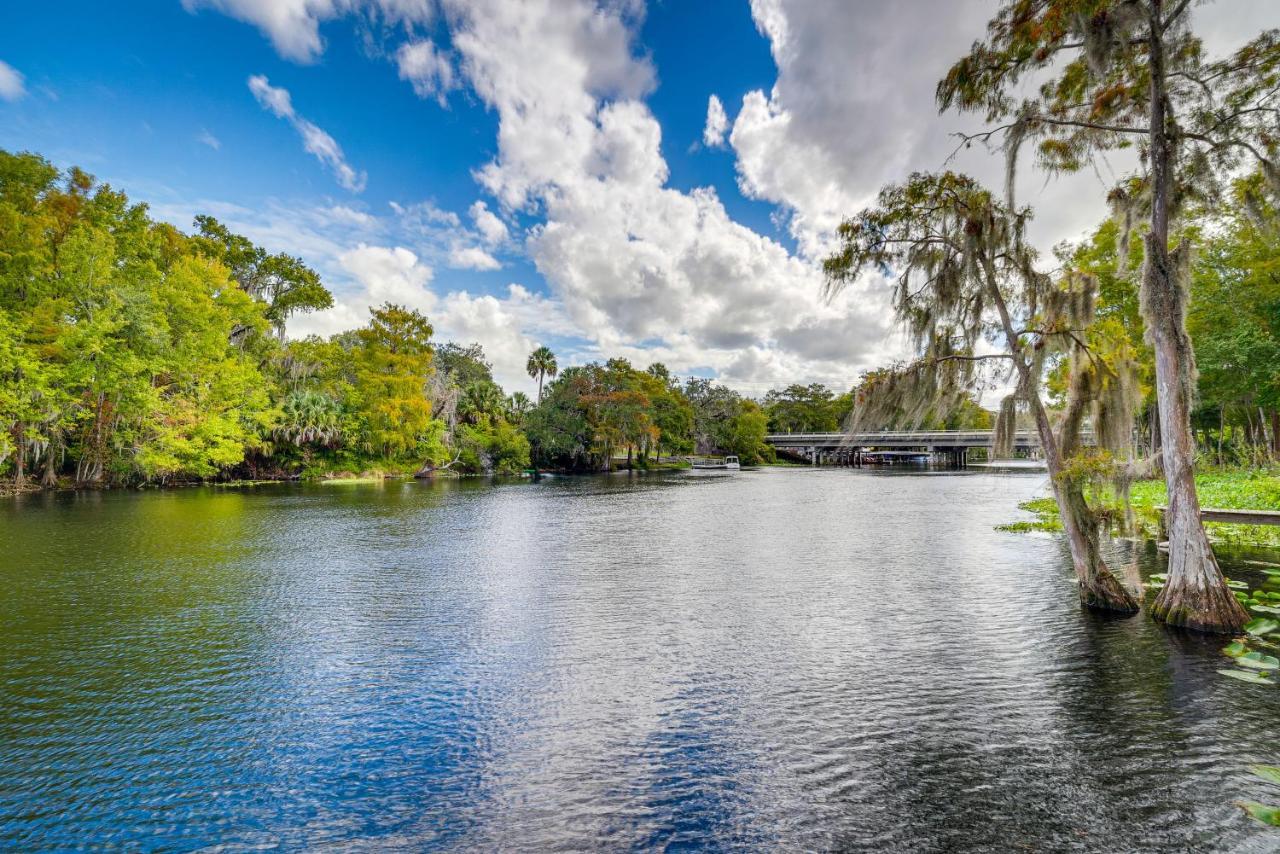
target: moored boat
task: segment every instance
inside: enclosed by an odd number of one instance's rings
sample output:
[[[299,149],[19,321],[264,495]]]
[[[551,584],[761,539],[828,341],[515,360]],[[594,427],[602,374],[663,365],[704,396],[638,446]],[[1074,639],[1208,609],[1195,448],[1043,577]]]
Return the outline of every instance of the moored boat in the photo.
[[[738,470],[741,468],[738,457],[734,455],[728,455],[721,460],[701,459],[695,459],[691,461],[692,468],[696,470]]]

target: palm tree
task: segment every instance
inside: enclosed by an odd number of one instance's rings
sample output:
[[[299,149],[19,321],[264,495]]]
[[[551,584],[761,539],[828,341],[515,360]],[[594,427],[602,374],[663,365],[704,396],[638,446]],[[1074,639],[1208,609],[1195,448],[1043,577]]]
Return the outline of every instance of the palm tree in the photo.
[[[524,416],[532,407],[532,402],[524,392],[516,391],[508,398],[507,405],[510,422],[519,425],[522,421]]]
[[[276,435],[298,446],[310,444],[331,445],[341,437],[341,406],[337,401],[325,394],[313,391],[294,391],[283,401],[281,422],[275,429]]]
[[[529,377],[538,379],[538,401],[541,401],[544,377],[555,377],[558,372],[558,365],[554,354],[547,346],[540,346],[529,355],[526,367]]]
[[[470,383],[463,392],[458,405],[458,410],[464,421],[471,424],[478,424],[483,420],[503,413],[506,402],[501,390],[496,384],[483,380]]]

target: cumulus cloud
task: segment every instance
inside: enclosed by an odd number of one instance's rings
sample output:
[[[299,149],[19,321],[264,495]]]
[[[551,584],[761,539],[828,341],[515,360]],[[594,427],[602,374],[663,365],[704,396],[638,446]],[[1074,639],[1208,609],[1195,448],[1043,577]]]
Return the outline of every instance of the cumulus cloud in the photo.
[[[820,376],[842,384],[885,357],[882,298],[854,289],[829,305],[821,300],[821,275],[811,258],[792,255],[785,246],[733,220],[713,188],[680,191],[667,185],[669,169],[661,151],[662,128],[644,101],[655,85],[656,72],[650,59],[633,44],[644,14],[639,2],[598,4],[589,0],[441,0],[454,59],[445,59],[435,45],[411,36],[395,55],[403,75],[425,96],[438,96],[451,85],[467,85],[498,118],[497,155],[474,172],[477,182],[508,211],[526,213],[537,222],[526,234],[525,250],[551,288],[558,336],[577,337],[579,355],[662,359],[679,372],[710,369],[745,384],[761,377],[787,382]],[[448,247],[433,264],[485,269],[499,264],[492,251],[510,240],[506,224],[483,200],[470,207],[470,228],[454,214],[425,203],[393,206],[396,235],[417,238],[412,246]],[[527,339],[536,339],[528,290],[500,297],[460,295],[433,303],[437,315],[472,319],[500,331],[509,318]],[[379,280],[394,283],[428,262],[380,253]],[[256,92],[265,108],[293,121],[288,92],[268,86],[264,77]],[[724,144],[730,123],[722,103],[709,98],[707,141]],[[343,274],[368,280],[372,253],[343,258]],[[373,299],[376,289],[365,286],[341,306]],[[495,332],[504,341],[528,342]]]
[[[886,336],[879,301],[857,290],[828,305],[821,300],[821,274],[813,263],[790,254],[784,246],[734,221],[712,188],[683,192],[667,186],[668,166],[661,152],[661,127],[643,100],[654,74],[647,58],[636,54],[631,43],[634,21],[586,2],[557,2],[555,15],[546,3],[505,4],[476,2],[455,10],[453,41],[469,84],[499,116],[498,155],[477,173],[482,183],[508,207],[539,210],[545,221],[533,228],[527,243],[530,255],[579,329],[602,353],[656,353],[679,371],[709,366],[728,378],[748,381],[761,374],[788,371],[790,380],[816,374],[855,380],[857,367],[876,363]],[[601,41],[619,52],[607,64],[599,61]]]
[[[750,0],[756,27],[769,40],[778,75],[771,89],[747,93],[728,137],[737,159],[740,189],[744,195],[777,204],[787,213],[789,229],[807,257],[819,258],[830,249],[833,230],[842,219],[871,202],[882,185],[905,178],[911,171],[950,168],[967,172],[995,187],[1003,184],[1003,158],[978,146],[957,152],[955,132],[981,129],[981,115],[938,114],[934,97],[936,83],[982,32],[994,9],[990,0],[955,0],[949,3],[849,3],[842,0]],[[1033,157],[1022,158],[1018,200],[1036,207],[1031,237],[1043,250],[1062,240],[1080,237],[1105,215],[1106,182],[1129,167],[1129,159],[1113,155],[1099,170],[1049,180],[1034,173]],[[1195,11],[1209,50],[1226,50],[1274,23],[1274,3],[1267,0],[1235,0],[1230,16],[1215,13],[1220,3]]]
[[[432,41],[424,40],[404,43],[396,52],[396,61],[400,79],[410,82],[416,94],[422,98],[435,98],[441,105],[445,105],[447,92],[456,86],[453,69],[448,57],[438,51]]]
[[[292,106],[290,93],[284,88],[271,86],[266,75],[253,75],[248,80],[249,89],[262,107],[292,125],[302,138],[305,150],[314,156],[331,171],[340,185],[354,193],[362,193],[368,177],[364,171],[357,171],[348,164],[341,148],[334,138],[312,122],[298,115]]]
[[[728,119],[722,103],[716,94],[709,95],[707,114],[703,135],[703,143],[710,147],[718,147],[723,145],[728,124]]]
[[[492,246],[504,243],[508,238],[508,230],[506,225],[498,216],[488,209],[487,204],[482,200],[478,200],[470,206],[469,213],[477,229],[487,245]]]
[[[0,100],[17,101],[26,95],[24,75],[5,62],[0,59]]]
[[[449,257],[450,265],[456,268],[486,271],[500,269],[502,264],[481,247],[471,247],[455,247],[450,253]]]
[[[183,7],[191,13],[208,8],[257,27],[267,37],[282,57],[300,63],[312,63],[323,51],[324,45],[320,32],[321,23],[347,13],[359,12],[378,17],[392,24],[413,25],[430,21],[434,13],[434,3],[430,0],[182,0]]]
[[[557,302],[536,295],[516,283],[508,286],[506,296],[476,295],[459,290],[440,295],[432,289],[433,270],[407,248],[363,244],[340,255],[340,264],[360,287],[339,295],[334,308],[298,319],[295,333],[330,334],[366,324],[370,307],[390,302],[420,310],[431,320],[436,341],[479,342],[493,365],[496,378],[508,389],[533,388],[523,369],[528,353],[537,346],[534,334],[561,334],[571,328]]]

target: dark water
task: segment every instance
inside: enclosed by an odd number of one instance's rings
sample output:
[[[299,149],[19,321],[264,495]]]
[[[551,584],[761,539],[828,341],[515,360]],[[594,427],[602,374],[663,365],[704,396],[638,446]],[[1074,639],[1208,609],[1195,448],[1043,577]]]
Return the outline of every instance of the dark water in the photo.
[[[1079,611],[1060,541],[992,531],[1015,515],[1014,503],[1043,488],[1043,475],[939,474],[892,476],[848,470],[769,470],[729,476],[623,477],[508,484],[386,484],[44,496],[0,503],[0,849],[30,851],[109,846],[141,850],[350,848],[371,850],[770,849],[957,851],[1277,851],[1280,834],[1247,821],[1231,802],[1276,795],[1244,772],[1250,762],[1280,762],[1280,691],[1216,677],[1218,643],[1170,633],[1144,619],[1106,620]]]

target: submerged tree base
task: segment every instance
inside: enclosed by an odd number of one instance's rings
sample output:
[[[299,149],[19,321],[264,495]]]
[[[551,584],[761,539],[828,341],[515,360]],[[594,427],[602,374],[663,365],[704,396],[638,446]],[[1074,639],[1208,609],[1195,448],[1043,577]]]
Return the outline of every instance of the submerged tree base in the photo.
[[[1150,607],[1151,614],[1156,619],[1169,625],[1194,631],[1213,634],[1238,634],[1251,618],[1229,589],[1219,585],[1208,585],[1201,587],[1185,584],[1174,587],[1171,580],[1161,591]]]
[[[1140,609],[1139,602],[1114,575],[1109,573],[1096,579],[1091,583],[1080,581],[1079,589],[1081,605],[1089,609],[1121,614],[1136,614]]]

